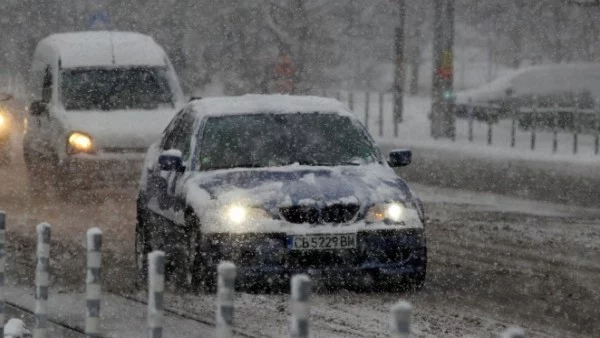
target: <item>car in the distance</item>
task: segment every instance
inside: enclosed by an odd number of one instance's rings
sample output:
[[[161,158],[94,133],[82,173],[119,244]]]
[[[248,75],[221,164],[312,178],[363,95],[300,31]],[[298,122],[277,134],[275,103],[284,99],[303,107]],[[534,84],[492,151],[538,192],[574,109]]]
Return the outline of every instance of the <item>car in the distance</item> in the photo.
[[[594,128],[600,95],[600,63],[565,63],[561,64],[549,64],[530,66],[519,69],[480,87],[463,91],[456,94],[455,104],[457,117],[495,123],[502,119],[515,119],[519,121],[519,127],[526,130],[535,125],[535,128],[542,128],[595,133]]]
[[[28,172],[30,192],[37,194],[54,190],[60,198],[71,199],[76,192],[100,186],[118,186],[128,182],[135,184],[147,148],[159,135],[175,114],[185,103],[177,75],[163,48],[150,37],[139,33],[111,31],[91,31],[86,32],[63,33],[50,35],[39,42],[33,55],[28,83],[28,96],[31,102],[26,133],[23,141],[24,157]]]
[[[238,97],[205,98],[191,102],[175,116],[159,140],[149,148],[142,174],[137,201],[136,258],[140,279],[146,278],[147,253],[159,249],[167,252],[167,277],[182,286],[214,288],[217,263],[229,259],[237,265],[239,282],[251,285],[259,283],[276,284],[296,273],[307,273],[326,283],[375,287],[411,285],[421,288],[426,276],[427,252],[422,203],[403,179],[397,176],[393,168],[410,164],[412,153],[408,150],[391,151],[388,161],[383,157],[366,129],[341,102],[328,98],[279,95],[246,95]]]

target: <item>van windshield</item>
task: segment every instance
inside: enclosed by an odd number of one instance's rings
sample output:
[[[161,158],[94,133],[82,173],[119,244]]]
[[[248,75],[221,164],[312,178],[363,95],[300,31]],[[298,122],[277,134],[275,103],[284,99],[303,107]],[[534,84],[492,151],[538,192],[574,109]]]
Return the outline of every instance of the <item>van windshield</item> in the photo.
[[[62,70],[61,98],[66,110],[110,110],[133,109],[155,109],[163,105],[173,106],[173,97],[166,76],[166,69],[157,67],[130,67],[126,68],[71,69]]]

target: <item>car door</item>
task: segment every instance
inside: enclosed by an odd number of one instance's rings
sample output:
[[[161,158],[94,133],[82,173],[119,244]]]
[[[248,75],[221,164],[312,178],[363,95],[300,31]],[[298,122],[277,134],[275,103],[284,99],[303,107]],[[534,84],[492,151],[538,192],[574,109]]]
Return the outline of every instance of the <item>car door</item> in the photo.
[[[170,171],[167,181],[167,194],[171,200],[171,205],[174,213],[173,217],[175,221],[183,223],[181,211],[185,209],[185,199],[182,195],[184,184],[192,175],[190,168],[192,156],[193,144],[193,136],[197,129],[195,115],[190,111],[186,111],[183,115],[179,123],[174,131],[174,138],[170,148],[181,151],[182,155],[182,162],[185,167],[184,172]]]
[[[155,151],[156,153],[154,158],[148,160],[147,173],[146,197],[150,203],[149,208],[151,209],[156,213],[165,216],[164,214],[165,210],[169,209],[169,199],[167,198],[167,191],[168,181],[170,173],[165,171],[161,170],[158,162],[161,154],[166,150],[172,149],[177,129],[183,115],[183,109],[174,117],[169,125],[165,129],[160,143]],[[157,203],[152,202],[153,200]]]

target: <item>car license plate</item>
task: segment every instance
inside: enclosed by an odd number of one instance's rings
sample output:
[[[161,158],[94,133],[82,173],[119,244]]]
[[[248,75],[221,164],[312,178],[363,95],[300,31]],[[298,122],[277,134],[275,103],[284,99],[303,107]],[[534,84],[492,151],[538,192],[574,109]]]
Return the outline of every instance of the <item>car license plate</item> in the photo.
[[[294,235],[288,237],[288,249],[293,250],[324,250],[347,249],[356,248],[357,243],[356,234],[313,234],[309,235]]]

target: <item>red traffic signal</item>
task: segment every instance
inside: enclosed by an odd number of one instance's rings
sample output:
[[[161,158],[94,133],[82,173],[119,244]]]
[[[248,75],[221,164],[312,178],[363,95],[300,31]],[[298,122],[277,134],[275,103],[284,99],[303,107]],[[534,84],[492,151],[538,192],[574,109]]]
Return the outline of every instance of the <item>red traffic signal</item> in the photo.
[[[453,68],[449,67],[443,67],[445,68],[440,68],[437,73],[438,77],[441,79],[451,79],[453,75]]]

